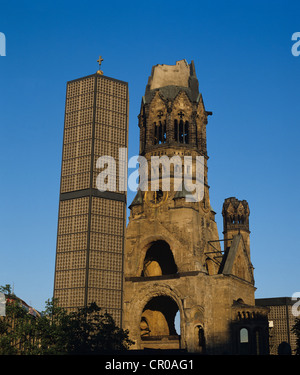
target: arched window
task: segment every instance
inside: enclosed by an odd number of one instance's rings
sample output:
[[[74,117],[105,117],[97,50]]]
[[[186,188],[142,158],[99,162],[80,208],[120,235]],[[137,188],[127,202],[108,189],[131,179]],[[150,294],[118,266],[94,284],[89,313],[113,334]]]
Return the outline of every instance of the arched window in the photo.
[[[188,121],[185,122],[184,133],[184,142],[185,144],[189,144],[189,125]]]
[[[239,354],[244,355],[250,354],[249,336],[249,332],[247,328],[243,327],[245,328],[241,328],[239,332]]]
[[[241,328],[240,333],[240,342],[241,344],[245,344],[249,342],[249,340],[248,329],[246,328]]]
[[[171,250],[169,245],[164,241],[161,240],[153,242],[147,251],[144,261],[142,276],[148,277],[157,276],[168,275],[177,273],[177,267]]]
[[[177,119],[174,120],[174,138],[177,143],[185,144],[189,144],[189,122],[187,121],[185,121],[181,118],[179,121],[179,123]]]
[[[196,351],[201,353],[204,354],[205,350],[205,338],[203,326],[199,325],[195,327],[195,347]]]
[[[259,329],[256,329],[255,332],[255,353],[256,355],[260,355],[260,339],[261,341]]]
[[[154,126],[154,145],[158,145],[161,144],[166,143],[166,122],[165,120],[163,121],[159,121],[157,124],[155,121]]]
[[[184,143],[184,124],[183,120],[180,120],[179,123],[179,143]]]
[[[177,313],[179,309],[175,301],[171,297],[167,296],[155,296],[146,304],[144,308],[142,313],[140,326],[142,339],[151,336],[171,336],[175,335],[178,336],[175,325],[175,318]]]
[[[177,119],[175,119],[174,122],[174,138],[177,143],[179,139],[179,128]]]

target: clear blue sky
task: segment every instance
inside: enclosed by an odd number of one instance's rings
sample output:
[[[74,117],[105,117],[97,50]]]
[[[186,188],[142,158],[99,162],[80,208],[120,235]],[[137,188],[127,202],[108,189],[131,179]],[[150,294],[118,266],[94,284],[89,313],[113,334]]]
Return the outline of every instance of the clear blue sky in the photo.
[[[52,297],[53,287],[64,112],[66,81],[96,72],[98,55],[104,56],[103,68],[104,74],[128,82],[130,97],[129,157],[138,153],[138,131],[137,120],[142,96],[153,64],[173,64],[180,59],[194,60],[200,88],[207,110],[214,112],[207,127],[208,162],[211,205],[216,212],[220,238],[223,230],[221,211],[224,199],[231,196],[247,200],[250,206],[251,254],[257,290],[256,297],[290,296],[300,289],[299,267],[300,263],[299,175],[300,153],[299,149],[300,133],[300,58],[291,54],[292,34],[300,30],[300,2],[295,0],[255,1],[127,1],[2,1],[0,8],[0,32],[6,33],[7,57],[0,57],[0,122],[1,126],[0,149],[1,180],[0,189],[0,285],[14,284],[15,293],[38,309],[43,309],[47,299]],[[133,199],[133,193],[129,192],[128,203]]]

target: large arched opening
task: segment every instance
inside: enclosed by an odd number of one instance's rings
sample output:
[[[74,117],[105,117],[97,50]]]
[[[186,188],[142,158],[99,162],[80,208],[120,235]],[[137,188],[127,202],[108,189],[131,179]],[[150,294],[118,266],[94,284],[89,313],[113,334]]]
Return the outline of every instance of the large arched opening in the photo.
[[[142,313],[140,325],[141,333],[141,339],[143,343],[143,347],[149,348],[166,349],[178,349],[180,346],[180,336],[178,333],[178,325],[176,324],[175,317],[178,317],[178,313],[179,309],[177,303],[169,296],[162,295],[151,298],[145,306]]]
[[[176,274],[178,270],[174,259],[173,254],[168,243],[162,240],[159,240],[152,243],[147,251],[144,259],[143,268],[141,276],[149,277]]]

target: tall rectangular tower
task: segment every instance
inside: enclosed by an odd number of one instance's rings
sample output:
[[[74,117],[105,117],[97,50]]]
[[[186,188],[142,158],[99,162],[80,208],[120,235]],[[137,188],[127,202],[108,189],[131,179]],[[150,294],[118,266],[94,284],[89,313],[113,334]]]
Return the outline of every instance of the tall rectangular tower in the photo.
[[[96,167],[98,158],[105,155],[111,156],[115,159],[118,173],[123,173],[126,182],[126,171],[124,167],[124,160],[119,160],[119,148],[127,148],[128,138],[128,83],[104,76],[99,71],[95,74],[67,82],[61,176],[54,288],[54,298],[58,299],[59,305],[71,311],[94,302],[113,316],[118,325],[122,325],[122,295],[124,236],[126,221],[126,191],[119,184],[118,174],[116,191],[99,191],[95,183],[100,170]]]

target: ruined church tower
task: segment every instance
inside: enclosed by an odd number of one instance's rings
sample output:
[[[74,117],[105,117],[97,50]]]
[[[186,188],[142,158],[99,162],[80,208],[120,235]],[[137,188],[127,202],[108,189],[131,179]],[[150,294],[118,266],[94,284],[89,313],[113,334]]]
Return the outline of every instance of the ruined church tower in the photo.
[[[188,64],[184,59],[173,65],[157,65],[152,68],[138,118],[140,131],[140,153],[148,162],[148,189],[139,189],[130,207],[130,214],[125,243],[124,272],[123,327],[129,330],[131,338],[134,342],[133,349],[184,349],[188,352],[230,354],[267,352],[267,343],[266,309],[255,307],[253,267],[250,258],[249,227],[249,208],[247,202],[231,198],[225,200],[223,209],[224,225],[224,240],[219,238],[214,212],[210,205],[207,162],[206,127],[210,113],[206,110],[198,85],[194,63]],[[175,189],[178,168],[186,168],[183,159],[188,156],[193,159],[190,174],[192,182],[197,182],[196,157],[201,157],[203,168],[201,181],[203,188],[201,199],[187,199],[190,195],[183,184],[181,189]],[[182,159],[182,164],[170,163],[170,187],[166,192],[162,187],[163,166],[151,165],[152,156]],[[151,189],[150,177],[157,167],[158,190]],[[175,326],[175,317],[179,311],[180,323]]]

